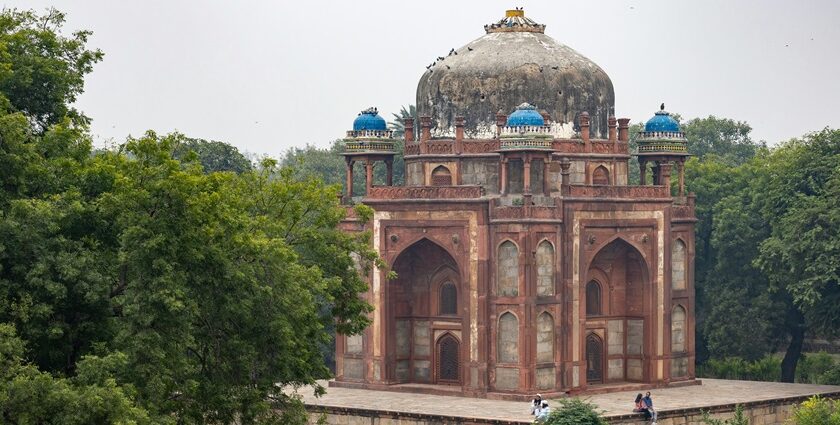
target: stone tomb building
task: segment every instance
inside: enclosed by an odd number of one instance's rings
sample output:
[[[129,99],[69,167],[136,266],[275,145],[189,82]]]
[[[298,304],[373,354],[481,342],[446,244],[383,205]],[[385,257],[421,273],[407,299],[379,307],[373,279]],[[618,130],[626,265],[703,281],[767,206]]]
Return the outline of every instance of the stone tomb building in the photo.
[[[684,134],[662,106],[638,137],[638,158],[642,173],[641,186],[628,185],[629,119],[615,119],[613,85],[601,67],[544,34],[545,27],[524,16],[523,10],[511,10],[501,21],[485,26],[486,34],[429,65],[417,88],[419,130],[411,118],[404,123],[405,186],[391,186],[395,138],[374,108],[360,113],[344,141],[348,188],[352,186],[354,170],[365,170],[365,193],[346,193],[346,203],[362,202],[376,210],[371,221],[363,222],[350,215],[343,225],[347,231],[371,230],[374,246],[392,270],[375,270],[368,276],[370,288],[366,296],[374,308],[371,325],[362,335],[336,337],[337,375],[333,385],[364,388],[463,394],[468,396],[513,398],[536,393],[551,394],[688,383],[694,379],[694,208],[692,195],[684,193],[683,165],[687,154]],[[388,170],[386,185],[373,185],[373,167],[384,165]]]

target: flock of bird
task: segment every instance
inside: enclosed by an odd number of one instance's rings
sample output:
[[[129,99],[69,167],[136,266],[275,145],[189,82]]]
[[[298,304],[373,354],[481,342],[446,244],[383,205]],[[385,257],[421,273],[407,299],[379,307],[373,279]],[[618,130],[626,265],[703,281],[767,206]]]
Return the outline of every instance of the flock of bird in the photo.
[[[438,56],[440,57],[435,58],[437,59],[430,64],[425,68],[431,73],[433,73],[433,69],[430,68],[434,67],[438,62],[440,62],[444,61],[447,58],[443,56]],[[448,56],[456,55],[460,54],[454,49],[456,48],[452,48],[447,55]],[[467,47],[467,51],[471,51],[475,50],[471,47]],[[450,65],[445,65],[447,69],[451,69]]]

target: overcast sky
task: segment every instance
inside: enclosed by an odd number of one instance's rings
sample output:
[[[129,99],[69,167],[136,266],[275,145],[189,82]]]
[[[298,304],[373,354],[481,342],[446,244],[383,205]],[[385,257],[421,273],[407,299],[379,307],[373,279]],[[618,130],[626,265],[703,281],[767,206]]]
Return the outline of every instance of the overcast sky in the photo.
[[[98,143],[123,141],[127,135],[138,135],[150,128],[162,133],[177,130],[193,137],[225,141],[249,152],[277,156],[290,147],[313,144],[324,147],[348,130],[359,110],[376,105],[387,119],[403,105],[414,104],[417,83],[428,62],[484,34],[483,25],[502,18],[507,7],[524,6],[528,17],[547,25],[546,33],[598,63],[612,79],[616,96],[616,115],[638,122],[648,119],[661,103],[686,118],[714,115],[749,122],[755,138],[774,143],[828,126],[840,128],[840,1],[733,0],[701,1],[658,0],[610,1],[451,1],[212,1],[18,0],[4,3],[6,7],[39,9],[54,6],[68,14],[67,30],[88,29],[94,32],[89,45],[102,49],[106,56],[89,76],[77,106],[94,119],[92,129]]]

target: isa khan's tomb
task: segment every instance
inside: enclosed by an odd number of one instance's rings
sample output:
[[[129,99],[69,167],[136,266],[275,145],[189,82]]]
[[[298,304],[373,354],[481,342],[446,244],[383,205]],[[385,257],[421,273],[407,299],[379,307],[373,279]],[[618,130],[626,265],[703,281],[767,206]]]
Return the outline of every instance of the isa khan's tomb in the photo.
[[[545,34],[545,26],[527,18],[522,10],[509,10],[503,20],[484,26],[486,34],[434,61],[419,79],[416,102],[420,129],[408,118],[404,139],[405,186],[392,186],[395,138],[375,109],[361,111],[344,141],[348,188],[353,186],[354,171],[364,169],[365,189],[346,194],[346,202],[363,202],[376,210],[372,222],[363,223],[350,218],[344,224],[347,231],[372,230],[374,246],[392,270],[374,270],[369,277],[368,300],[375,308],[372,325],[362,335],[337,337],[337,386],[426,392],[455,386],[462,394],[476,397],[574,393],[612,384],[664,385],[694,380],[694,209],[692,196],[684,192],[683,165],[687,155],[685,138],[677,122],[663,109],[656,112],[638,136],[638,161],[642,174],[641,185],[628,185],[629,119],[614,116],[614,89],[609,77],[597,64]],[[387,167],[386,185],[373,185],[373,167]]]
[[[416,95],[418,118],[405,120],[404,140],[397,140],[375,108],[360,112],[344,140],[347,188],[343,198],[350,213],[341,226],[348,232],[371,231],[372,243],[389,267],[369,272],[366,300],[374,306],[371,325],[360,335],[336,335],[336,376],[325,396],[302,395],[314,417],[332,424],[409,425],[450,424],[531,424],[526,401],[539,392],[547,399],[583,394],[601,408],[610,424],[644,424],[641,414],[631,412],[636,392],[652,390],[661,425],[702,425],[704,412],[731,418],[738,404],[753,425],[783,424],[794,406],[814,394],[840,398],[840,387],[705,379],[695,379],[694,196],[685,192],[684,167],[688,140],[662,104],[635,137],[636,149],[630,151],[629,119],[615,117],[613,84],[601,67],[545,34],[545,28],[519,9],[507,11],[505,18],[484,27],[485,35],[434,60],[420,77]],[[404,186],[393,186],[394,159],[399,141],[404,145]],[[365,221],[353,215],[351,206],[359,202],[374,208],[373,219]],[[629,185],[629,166],[638,163],[641,184]],[[375,167],[384,167],[384,184],[374,184]]]

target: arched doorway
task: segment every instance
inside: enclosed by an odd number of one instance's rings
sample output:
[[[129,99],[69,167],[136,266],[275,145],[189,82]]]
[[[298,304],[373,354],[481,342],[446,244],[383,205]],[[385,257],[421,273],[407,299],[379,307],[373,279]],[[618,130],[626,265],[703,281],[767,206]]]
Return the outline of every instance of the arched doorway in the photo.
[[[604,364],[605,360],[604,355],[603,342],[597,334],[591,333],[586,337],[586,371],[587,383],[604,383]]]
[[[457,339],[452,335],[447,333],[438,340],[436,352],[436,378],[438,383],[453,384],[460,383],[460,345]]]
[[[650,283],[648,265],[641,251],[625,240],[617,238],[602,247],[592,259],[580,287],[582,296],[581,307],[586,309],[586,317],[581,334],[597,332],[598,343],[588,335],[583,342],[587,363],[587,382],[644,382],[649,380],[652,363],[654,344],[653,326],[656,309],[656,295]],[[601,357],[598,361],[593,357],[595,352]]]
[[[388,356],[385,376],[392,382],[434,383],[438,381],[449,383],[460,382],[458,366],[462,363],[458,340],[450,334],[451,339],[435,341],[436,336],[454,329],[459,329],[462,325],[460,302],[461,279],[456,261],[444,248],[428,239],[424,238],[411,245],[399,254],[392,264],[397,275],[396,279],[389,281],[386,290],[386,345]]]

